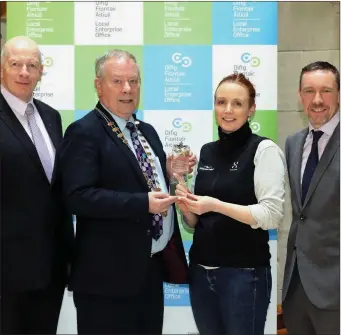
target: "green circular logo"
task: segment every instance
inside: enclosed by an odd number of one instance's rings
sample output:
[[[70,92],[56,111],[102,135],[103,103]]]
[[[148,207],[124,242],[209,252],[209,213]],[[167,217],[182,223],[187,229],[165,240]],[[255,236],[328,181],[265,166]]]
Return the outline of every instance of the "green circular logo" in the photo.
[[[261,127],[259,123],[255,121],[252,121],[250,127],[251,125],[251,129],[253,133],[257,133],[259,132]]]
[[[51,67],[53,65],[53,61],[52,57],[45,57],[43,63],[44,66],[47,67]]]

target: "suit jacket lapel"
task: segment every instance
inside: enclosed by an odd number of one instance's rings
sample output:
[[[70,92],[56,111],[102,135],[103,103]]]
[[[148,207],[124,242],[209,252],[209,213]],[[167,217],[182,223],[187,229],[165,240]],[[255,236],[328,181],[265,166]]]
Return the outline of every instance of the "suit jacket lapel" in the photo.
[[[16,137],[17,137],[31,158],[34,164],[37,168],[45,177],[47,182],[49,182],[47,178],[36,149],[31,139],[11,109],[4,98],[2,94],[0,94],[0,101],[1,105],[0,112],[0,116],[8,126]]]
[[[125,156],[128,161],[131,165],[136,174],[139,178],[142,184],[148,189],[148,185],[137,160],[135,156],[129,147],[119,138],[117,136],[110,126],[108,126],[106,121],[100,114],[96,109],[95,111],[105,131],[108,135],[115,143]],[[109,113],[102,107],[100,103],[98,103],[96,107],[108,118],[112,121],[113,119]]]
[[[340,124],[338,124],[333,133],[323,153],[317,166],[309,186],[303,207],[306,205],[313,193],[326,169],[329,165],[336,152],[340,145]]]
[[[302,204],[301,197],[302,199],[301,178],[301,171],[302,161],[303,149],[306,137],[307,137],[308,133],[308,128],[307,128],[298,133],[297,138],[294,138],[295,142],[295,143],[292,144],[292,151],[293,149],[294,153],[292,156],[292,163],[294,175],[293,177],[294,181],[295,193],[296,193],[297,203],[299,204],[299,208],[302,209]]]

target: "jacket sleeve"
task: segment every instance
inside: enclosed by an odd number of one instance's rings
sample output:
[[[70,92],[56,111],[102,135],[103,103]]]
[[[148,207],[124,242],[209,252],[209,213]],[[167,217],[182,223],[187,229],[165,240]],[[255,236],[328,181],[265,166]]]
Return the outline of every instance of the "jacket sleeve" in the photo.
[[[142,216],[148,215],[149,203],[147,192],[139,193],[117,192],[113,190],[99,187],[100,169],[100,164],[105,164],[105,162],[101,162],[99,155],[99,144],[94,136],[80,124],[75,121],[67,130],[60,151],[61,171],[63,190],[67,204],[72,213],[81,216],[96,218],[117,218],[131,220],[137,220]]]

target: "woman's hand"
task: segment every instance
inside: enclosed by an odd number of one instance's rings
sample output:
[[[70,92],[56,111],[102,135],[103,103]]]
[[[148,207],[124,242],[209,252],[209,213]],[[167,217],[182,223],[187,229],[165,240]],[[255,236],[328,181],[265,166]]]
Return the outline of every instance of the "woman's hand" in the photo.
[[[175,194],[178,198],[177,197],[176,203],[180,210],[184,213],[189,212],[189,210],[182,200],[179,199],[184,198],[186,198],[188,194],[192,194],[188,188],[184,180],[183,176],[177,175],[179,174],[174,173],[173,175],[178,181],[178,183],[176,187]]]
[[[184,180],[183,176],[177,175],[179,174],[174,173],[174,176],[178,181],[175,192],[177,198],[176,203],[178,207],[181,211],[182,212],[184,221],[188,227],[192,228],[196,228],[195,227],[198,221],[198,218],[196,214],[190,211],[187,205],[183,200],[188,199],[186,198],[194,194],[188,189],[188,188]]]
[[[216,211],[217,206],[219,202],[219,200],[215,198],[207,196],[197,196],[193,194],[192,194],[187,193],[187,197],[182,197],[179,199],[188,210],[193,213],[199,215],[209,212],[212,212]]]

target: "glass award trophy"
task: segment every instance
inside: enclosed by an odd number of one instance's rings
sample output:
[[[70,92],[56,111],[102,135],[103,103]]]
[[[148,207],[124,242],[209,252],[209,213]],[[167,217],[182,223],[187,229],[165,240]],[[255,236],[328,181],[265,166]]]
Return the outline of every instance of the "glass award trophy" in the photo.
[[[171,167],[172,173],[175,173],[183,177],[186,183],[187,175],[189,172],[189,166],[190,148],[188,145],[184,145],[181,141],[180,143],[173,146],[172,153]],[[173,175],[170,180],[170,195],[175,195],[175,192],[176,186],[178,183],[178,181]]]

